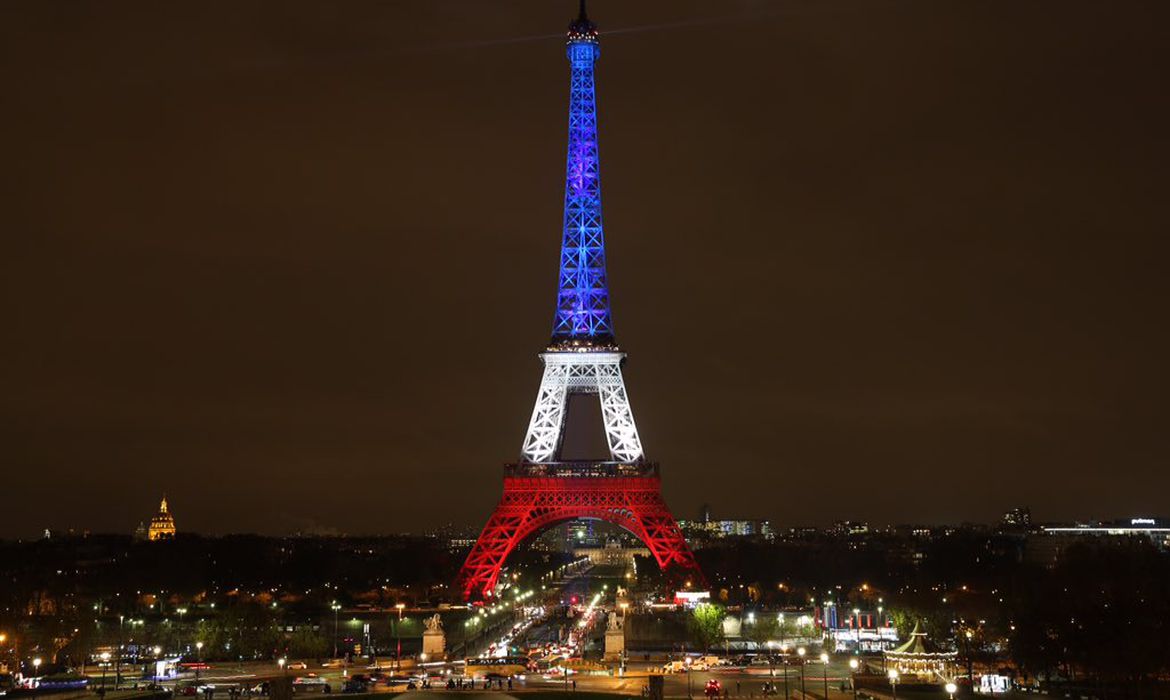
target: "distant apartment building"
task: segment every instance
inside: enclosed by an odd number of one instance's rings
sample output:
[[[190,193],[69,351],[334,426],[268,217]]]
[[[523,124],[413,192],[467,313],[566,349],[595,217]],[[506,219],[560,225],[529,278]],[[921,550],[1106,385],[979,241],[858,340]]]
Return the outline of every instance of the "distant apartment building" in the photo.
[[[829,530],[830,534],[838,536],[854,536],[868,534],[870,530],[869,524],[863,521],[843,520],[834,523]]]
[[[704,521],[680,520],[679,525],[688,541],[692,547],[700,547],[715,541],[731,539],[758,539],[771,542],[775,539],[775,533],[769,521],[756,519],[737,519],[733,520],[710,520]]]
[[[1163,551],[1170,551],[1170,519],[1149,517],[1135,517],[1127,519],[1110,521],[1094,521],[1069,525],[1043,526],[1037,535],[1028,537],[1025,553],[1026,559],[1049,566],[1058,562],[1065,549],[1078,543],[1089,541],[1114,540],[1120,541],[1129,538],[1138,538],[1147,540]]]
[[[1031,510],[1025,506],[1021,508],[1014,508],[1004,513],[1001,519],[1001,524],[1004,528],[1011,529],[1030,529],[1032,525]]]

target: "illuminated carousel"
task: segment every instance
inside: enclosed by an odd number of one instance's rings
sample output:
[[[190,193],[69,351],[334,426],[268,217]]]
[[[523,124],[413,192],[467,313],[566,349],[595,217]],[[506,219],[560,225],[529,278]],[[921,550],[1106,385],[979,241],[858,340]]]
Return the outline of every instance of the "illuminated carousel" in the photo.
[[[932,651],[926,643],[926,633],[918,631],[920,626],[916,623],[906,642],[897,648],[883,652],[885,669],[896,672],[900,683],[928,683],[952,679],[953,670],[957,657],[957,652],[953,651],[946,652]]]

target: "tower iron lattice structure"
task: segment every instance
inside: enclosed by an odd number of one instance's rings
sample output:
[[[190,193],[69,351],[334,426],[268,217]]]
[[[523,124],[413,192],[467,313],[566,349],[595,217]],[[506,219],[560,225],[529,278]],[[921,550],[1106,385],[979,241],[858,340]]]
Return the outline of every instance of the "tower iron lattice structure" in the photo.
[[[521,543],[548,528],[572,519],[589,518],[611,522],[641,539],[670,578],[702,587],[706,581],[661,494],[659,466],[646,460],[621,372],[626,357],[615,342],[608,287],[602,216],[594,65],[600,55],[597,28],[587,17],[583,0],[579,14],[568,29],[566,54],[570,64],[570,101],[563,226],[556,307],[551,343],[540,356],[545,369],[518,463],[505,465],[503,495],[462,567],[458,581],[465,598],[492,599],[506,558]],[[610,459],[602,461],[563,461],[560,456],[570,394],[595,394],[599,397]]]

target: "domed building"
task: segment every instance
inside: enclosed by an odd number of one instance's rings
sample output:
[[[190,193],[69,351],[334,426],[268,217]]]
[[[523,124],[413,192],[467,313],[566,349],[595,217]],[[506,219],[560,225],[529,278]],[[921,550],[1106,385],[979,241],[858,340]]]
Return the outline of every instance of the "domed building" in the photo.
[[[171,539],[175,537],[176,531],[174,519],[169,510],[167,500],[164,495],[161,501],[158,513],[153,516],[150,523],[147,534],[150,541],[155,541],[165,539]]]

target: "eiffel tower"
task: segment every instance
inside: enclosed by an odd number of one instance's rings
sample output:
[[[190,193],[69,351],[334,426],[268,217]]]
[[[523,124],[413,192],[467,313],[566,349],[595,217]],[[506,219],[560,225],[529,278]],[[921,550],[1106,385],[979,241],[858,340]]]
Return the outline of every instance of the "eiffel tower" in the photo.
[[[701,586],[706,583],[678,526],[661,496],[659,466],[646,460],[621,372],[626,356],[615,343],[607,282],[599,171],[594,65],[600,54],[597,28],[587,17],[583,0],[578,17],[568,27],[566,54],[571,66],[568,150],[558,293],[551,343],[540,356],[545,368],[519,462],[505,466],[503,495],[462,567],[458,581],[465,598],[491,599],[506,558],[518,545],[558,523],[581,518],[605,520],[639,537],[669,577]],[[561,452],[569,395],[579,393],[599,396],[610,461],[562,461]]]

